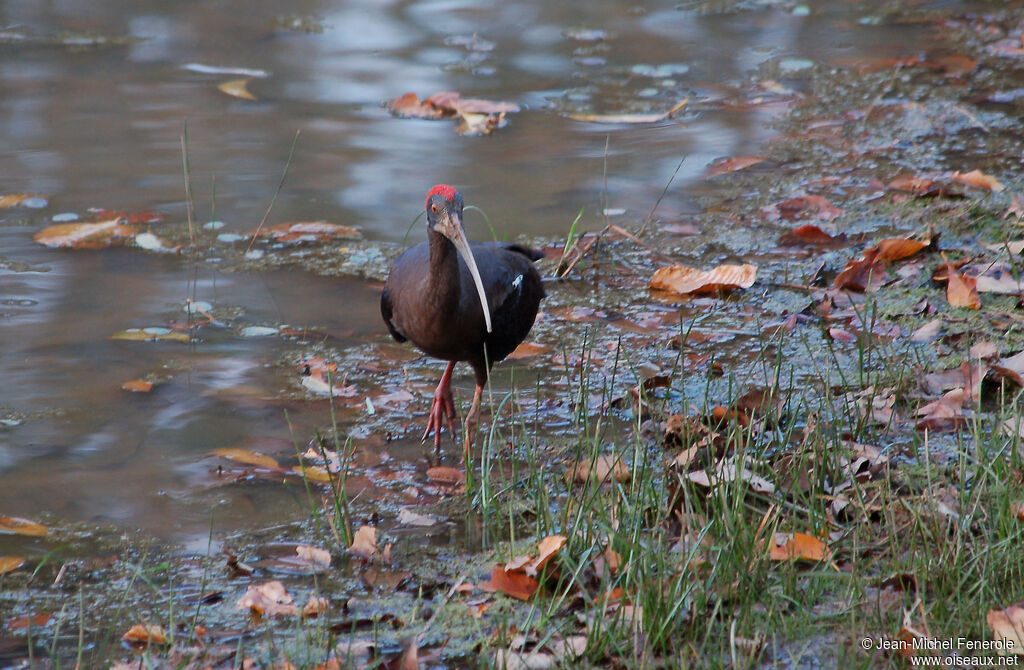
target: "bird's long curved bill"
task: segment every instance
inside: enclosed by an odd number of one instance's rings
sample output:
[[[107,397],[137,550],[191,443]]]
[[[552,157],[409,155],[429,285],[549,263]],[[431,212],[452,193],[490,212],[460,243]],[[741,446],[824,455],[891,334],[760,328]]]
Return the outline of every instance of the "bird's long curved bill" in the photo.
[[[473,254],[459,222],[455,222],[455,225],[451,226],[451,234],[449,238],[466,263],[478,292],[488,334],[492,332],[492,327],[489,306],[484,286]]]

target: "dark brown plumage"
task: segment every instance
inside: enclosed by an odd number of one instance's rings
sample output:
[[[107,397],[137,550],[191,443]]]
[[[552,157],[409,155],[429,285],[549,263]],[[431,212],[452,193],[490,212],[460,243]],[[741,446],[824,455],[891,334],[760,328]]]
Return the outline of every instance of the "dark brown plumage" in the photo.
[[[462,225],[463,199],[455,189],[446,185],[437,185],[428,194],[426,205],[428,240],[405,251],[393,264],[381,300],[381,313],[390,332],[398,342],[410,341],[427,355],[450,361],[435,392],[424,440],[433,431],[435,446],[439,446],[442,420],[452,433],[455,414],[450,387],[451,374],[456,362],[467,361],[474,368],[476,387],[473,403],[466,420],[466,451],[470,447],[476,427],[482,393],[492,366],[506,357],[525,339],[534,322],[540,301],[545,295],[540,277],[532,262],[543,256],[539,252],[511,243],[467,243]],[[481,294],[486,298],[487,312],[481,305]]]

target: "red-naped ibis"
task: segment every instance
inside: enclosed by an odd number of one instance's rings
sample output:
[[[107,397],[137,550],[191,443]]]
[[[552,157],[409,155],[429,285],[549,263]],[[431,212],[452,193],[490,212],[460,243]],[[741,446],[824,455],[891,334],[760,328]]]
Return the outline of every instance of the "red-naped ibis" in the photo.
[[[381,300],[382,316],[392,336],[399,342],[410,341],[429,356],[449,361],[435,392],[423,441],[433,432],[435,448],[440,447],[440,431],[444,421],[453,436],[455,412],[450,383],[455,364],[460,361],[470,362],[475,374],[476,386],[472,406],[466,417],[465,448],[468,452],[475,434],[482,395],[491,367],[508,356],[526,337],[534,323],[540,302],[545,296],[540,276],[532,263],[543,255],[526,247],[506,242],[468,243],[463,227],[463,198],[453,187],[441,183],[430,190],[426,199],[427,240],[407,250],[394,261]]]

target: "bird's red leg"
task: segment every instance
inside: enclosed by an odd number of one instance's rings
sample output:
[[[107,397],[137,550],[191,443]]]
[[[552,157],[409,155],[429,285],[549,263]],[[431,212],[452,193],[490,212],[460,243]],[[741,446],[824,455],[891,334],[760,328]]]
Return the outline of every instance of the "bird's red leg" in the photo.
[[[471,408],[466,416],[465,423],[466,432],[464,446],[464,461],[468,461],[472,445],[476,435],[481,402],[483,391],[483,386],[478,383],[475,389],[474,397]]]
[[[455,412],[453,398],[450,384],[455,362],[451,360],[446,368],[435,391],[429,415],[429,421],[420,442],[424,442],[430,434],[434,432],[434,442],[436,450],[440,448],[442,421],[446,420],[450,435],[454,438],[454,424]]]

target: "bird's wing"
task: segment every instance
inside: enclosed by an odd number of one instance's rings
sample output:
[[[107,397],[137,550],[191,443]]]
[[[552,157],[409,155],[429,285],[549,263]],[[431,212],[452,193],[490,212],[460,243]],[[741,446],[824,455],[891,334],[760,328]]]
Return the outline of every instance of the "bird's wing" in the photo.
[[[485,283],[488,287],[488,302],[492,315],[497,314],[507,302],[514,303],[520,296],[522,289],[522,283],[529,273],[536,274],[531,262],[543,257],[543,253],[515,244],[502,242],[480,243],[481,250],[474,249],[474,254],[479,254],[483,259],[478,261]]]
[[[381,313],[384,321],[390,333],[395,340],[399,342],[405,342],[407,338],[397,331],[392,320],[393,310],[393,306],[389,290],[386,285],[381,297]]]

